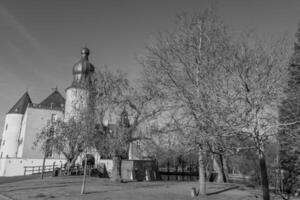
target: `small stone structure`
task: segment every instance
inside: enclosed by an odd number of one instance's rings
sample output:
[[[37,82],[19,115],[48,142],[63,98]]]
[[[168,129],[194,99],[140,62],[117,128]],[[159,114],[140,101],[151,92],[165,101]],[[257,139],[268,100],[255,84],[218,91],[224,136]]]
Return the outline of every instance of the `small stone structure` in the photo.
[[[126,180],[131,181],[148,181],[157,180],[158,178],[158,169],[155,161],[153,160],[122,160],[121,173],[122,179],[126,181]],[[107,170],[108,174],[111,174],[113,165],[111,160],[100,160],[100,163],[105,166],[106,171]]]

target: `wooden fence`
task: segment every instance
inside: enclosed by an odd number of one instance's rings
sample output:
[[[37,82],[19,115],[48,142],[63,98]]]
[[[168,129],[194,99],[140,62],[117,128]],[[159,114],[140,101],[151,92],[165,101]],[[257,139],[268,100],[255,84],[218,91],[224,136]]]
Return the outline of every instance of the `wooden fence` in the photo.
[[[44,175],[52,176],[56,176],[73,175],[82,175],[84,171],[84,169],[82,166],[78,166],[72,167],[68,172],[64,166],[50,165],[45,165],[44,168]],[[24,169],[24,175],[41,174],[42,172],[43,166],[25,166]],[[91,173],[92,167],[88,166],[87,167],[87,175],[91,175]]]
[[[43,167],[44,166],[25,166],[24,169],[24,175],[38,174],[42,173]],[[55,165],[45,165],[44,168],[44,173],[48,173],[53,172],[55,168],[59,167]]]

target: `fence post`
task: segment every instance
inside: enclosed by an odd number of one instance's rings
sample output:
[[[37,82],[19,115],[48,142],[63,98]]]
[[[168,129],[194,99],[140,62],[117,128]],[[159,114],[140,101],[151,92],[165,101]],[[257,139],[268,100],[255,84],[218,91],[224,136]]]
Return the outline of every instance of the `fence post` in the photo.
[[[190,161],[190,168],[189,173],[190,177],[189,175],[190,178],[190,181],[192,181],[192,161]]]
[[[52,175],[54,178],[55,174],[55,162],[53,162]]]
[[[32,168],[32,174],[34,174],[34,165]]]
[[[175,171],[176,175],[175,178],[177,182],[178,180],[178,165],[175,165]]]
[[[59,175],[62,176],[63,166],[62,162],[61,161],[60,172],[59,170]]]
[[[184,181],[184,163],[181,164],[182,172],[182,181]]]
[[[170,174],[170,165],[169,160],[168,158],[167,167],[168,177],[168,181],[170,180],[170,176],[169,178],[170,175],[169,172]]]
[[[26,174],[27,167],[24,167],[24,177]]]

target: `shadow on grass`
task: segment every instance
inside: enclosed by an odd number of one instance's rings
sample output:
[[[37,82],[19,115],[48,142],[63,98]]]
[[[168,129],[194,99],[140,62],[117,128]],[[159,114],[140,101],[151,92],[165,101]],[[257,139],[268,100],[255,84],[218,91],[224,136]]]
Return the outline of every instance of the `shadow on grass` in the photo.
[[[39,175],[28,175],[26,176],[22,176],[6,177],[0,177],[0,185],[2,184],[6,184],[16,182],[27,180],[33,179],[37,179],[41,176]]]
[[[52,186],[46,185],[48,186],[33,187],[26,187],[22,188],[10,189],[5,192],[9,192],[18,191],[30,190],[43,189],[53,188],[60,187],[66,187],[70,185],[60,185]]]
[[[239,186],[230,186],[232,187],[224,188],[224,189],[213,192],[207,193],[207,197],[208,196],[212,195],[217,194],[231,190],[239,188]]]
[[[55,198],[55,196],[53,195],[47,195],[42,193],[38,193],[38,194],[33,196],[29,196],[30,199],[35,198],[47,198],[47,199],[51,198]]]

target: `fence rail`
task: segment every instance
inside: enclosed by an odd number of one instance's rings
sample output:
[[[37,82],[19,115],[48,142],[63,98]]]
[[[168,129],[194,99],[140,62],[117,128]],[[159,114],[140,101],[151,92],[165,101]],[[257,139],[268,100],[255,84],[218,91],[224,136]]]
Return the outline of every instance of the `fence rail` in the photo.
[[[56,167],[59,167],[56,165],[46,165],[44,166],[44,170],[43,170],[43,166],[24,166],[24,175],[38,174],[42,173],[42,171],[44,171],[44,173],[46,173],[53,172]]]
[[[82,175],[84,170],[85,169],[81,166],[77,166],[73,167],[68,170],[63,166],[53,165],[45,165],[44,168],[44,174],[47,175],[57,176],[72,175]],[[43,166],[25,166],[24,169],[24,176],[26,175],[37,174],[41,174],[42,172]],[[92,167],[88,166],[87,167],[87,175],[90,175],[91,173]]]

